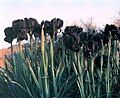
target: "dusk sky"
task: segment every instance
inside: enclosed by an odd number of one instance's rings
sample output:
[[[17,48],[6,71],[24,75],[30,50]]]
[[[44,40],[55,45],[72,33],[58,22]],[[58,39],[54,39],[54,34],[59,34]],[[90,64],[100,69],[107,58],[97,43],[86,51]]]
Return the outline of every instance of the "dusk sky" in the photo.
[[[100,27],[104,26],[107,23],[111,24],[113,21],[115,16],[117,16],[120,11],[120,0],[0,0],[0,49],[3,48],[9,47],[10,45],[6,42],[4,42],[4,37],[5,37],[4,33],[4,29],[7,27],[11,27],[12,25],[12,21],[18,19],[22,19],[31,17],[37,19],[39,23],[43,20],[50,20],[53,18],[60,18],[65,21],[64,25],[69,25],[73,23],[71,22],[77,22],[78,25],[80,21],[81,20],[85,21],[92,17],[99,28]]]

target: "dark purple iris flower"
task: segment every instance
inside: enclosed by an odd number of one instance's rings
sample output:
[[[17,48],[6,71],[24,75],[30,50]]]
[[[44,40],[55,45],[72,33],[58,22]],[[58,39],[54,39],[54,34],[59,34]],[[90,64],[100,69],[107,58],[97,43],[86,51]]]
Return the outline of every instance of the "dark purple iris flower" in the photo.
[[[83,32],[79,34],[81,44],[83,44],[84,48],[84,55],[85,57],[89,57],[93,56],[95,52],[99,51],[102,47],[102,42],[104,37],[102,33],[95,32],[89,33],[91,32]]]
[[[12,43],[13,39],[16,38],[17,38],[17,34],[14,32],[12,27],[7,27],[6,29],[5,27],[4,33],[5,31],[5,36],[7,36],[3,39],[7,42],[10,43]]]
[[[54,36],[55,40],[57,39],[58,28],[59,29],[61,30],[61,28],[63,25],[63,20],[62,20],[59,18],[54,18],[50,21],[46,20],[47,21],[42,21],[41,24],[41,29],[43,27],[44,32],[45,36],[47,34],[49,34],[52,39],[53,39]]]
[[[83,44],[87,44],[89,42],[91,35],[87,32],[81,32],[79,35],[81,43]]]
[[[18,40],[28,40],[28,38],[27,34],[26,29],[20,29],[18,35]]]
[[[75,52],[79,52],[80,46],[78,42],[77,44],[77,42],[74,38],[74,37],[67,35],[66,34],[63,38],[63,42],[66,48],[67,48]]]
[[[92,42],[93,52],[95,52],[101,49],[102,48],[102,44],[104,37],[105,36],[101,33],[96,33],[92,36],[91,40]]]
[[[38,24],[37,20],[33,18],[29,18],[28,20],[28,18],[24,18],[24,19],[26,23],[27,28],[28,28],[32,30],[36,27],[38,27],[39,24]]]
[[[119,39],[119,32],[118,28],[114,25],[110,24],[112,25],[106,24],[105,29],[103,32],[104,36],[103,44],[104,42],[104,44],[108,44],[109,38],[111,35],[112,37],[112,39],[115,40]]]
[[[47,34],[49,34],[52,39],[54,34],[54,29],[52,25],[51,26],[51,22],[46,20],[43,24],[44,24],[44,28],[43,28],[45,36]]]
[[[77,35],[83,31],[83,28],[75,26],[67,26],[64,31],[65,31],[66,34],[73,36],[73,33],[76,33]]]
[[[35,27],[32,32],[32,34],[33,34],[35,38],[40,37],[41,37],[41,32],[42,28],[40,24],[38,25],[40,26]]]
[[[83,29],[76,26],[67,26],[64,31],[63,38],[63,42],[65,46],[65,47],[75,52],[79,52],[79,50],[81,46],[79,34],[81,33]]]
[[[59,18],[53,18],[51,21],[52,26],[56,29],[61,29],[59,28],[63,27],[63,20],[62,20]]]
[[[21,19],[22,20],[19,19],[12,22],[13,31],[17,34],[17,40],[28,40],[28,38],[27,34],[29,31],[29,29],[28,29],[25,21]]]

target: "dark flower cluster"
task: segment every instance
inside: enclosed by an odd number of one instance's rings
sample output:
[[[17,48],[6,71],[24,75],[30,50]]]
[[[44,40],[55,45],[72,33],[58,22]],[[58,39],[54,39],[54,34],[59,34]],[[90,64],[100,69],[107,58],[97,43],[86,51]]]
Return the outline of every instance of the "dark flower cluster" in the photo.
[[[12,27],[8,27],[4,30],[6,38],[5,36],[4,40],[7,42],[12,43],[13,39],[17,38],[18,42],[20,39],[21,41],[24,40],[28,40],[28,35],[27,35],[28,33],[31,38],[33,34],[36,39],[37,37],[41,38],[41,30],[43,25],[44,25],[44,29],[43,27],[45,34],[49,34],[51,37],[52,38],[54,34],[54,30],[55,32],[56,30],[55,35],[57,34],[57,31],[59,28],[60,30],[63,25],[63,20],[62,20],[58,18],[54,18],[50,21],[42,21],[40,25],[37,20],[33,18],[26,18],[22,19],[14,20],[12,23]]]
[[[12,43],[13,39],[17,37],[17,34],[15,34],[12,27],[7,27],[6,29],[5,27],[4,33],[5,31],[5,36],[7,36],[3,39],[7,42],[10,43]]]
[[[81,46],[83,45],[83,47],[84,55],[87,57],[91,55],[89,54],[92,54],[96,51],[100,49],[101,49],[102,45],[103,35],[102,33],[94,32],[93,33],[89,32],[85,32],[84,33],[83,28],[75,26],[67,26],[64,31],[63,38],[63,42],[66,48],[67,48],[75,52],[79,52]]]
[[[88,33],[90,32],[82,32],[79,36],[81,40],[81,44],[82,43],[84,47],[83,46],[84,50],[83,49],[84,53],[84,56],[87,57],[95,55],[93,54],[100,50],[102,46],[102,42],[103,38],[104,38],[102,33],[94,32]]]
[[[44,26],[43,31],[44,29],[44,34],[49,34],[52,39],[54,34],[54,29],[50,21],[46,20],[45,22],[44,20]]]
[[[33,34],[35,38],[41,37],[41,33],[42,27],[39,23],[38,26],[34,28],[31,35],[32,37],[32,33]]]
[[[104,31],[100,32],[99,32],[95,30],[92,31],[94,32],[89,32],[83,31],[83,28],[80,28],[76,26],[67,26],[64,31],[63,36],[63,42],[66,48],[67,48],[75,52],[79,52],[81,46],[83,46],[84,56],[87,57],[92,56],[102,48],[102,43],[103,41],[103,45],[108,44],[108,42],[111,35],[112,38],[110,39],[114,40],[118,40],[119,39],[120,41],[120,33],[118,28],[114,25],[110,25],[106,24]]]
[[[83,28],[75,26],[67,26],[64,31],[63,36],[63,42],[66,48],[67,48],[73,51],[78,52],[79,52],[79,50],[81,46],[79,34],[83,31]]]
[[[27,27],[25,21],[21,19],[22,20],[19,19],[12,22],[12,28],[15,35],[16,33],[17,40],[25,40],[23,39],[27,40],[28,39],[26,29]]]
[[[14,20],[12,23],[12,27],[7,27],[4,31],[6,36],[4,40],[10,43],[14,40],[13,39],[17,38],[17,40],[28,40],[28,38],[27,34],[30,34],[32,37],[32,34],[36,34],[36,30],[39,26],[39,25],[36,19],[32,18],[27,19],[29,18],[25,18],[24,20],[22,19]]]
[[[102,31],[104,35],[104,39],[103,42],[104,44],[108,44],[108,43],[110,36],[112,40],[118,40],[119,39],[120,41],[120,35],[119,28],[112,24],[111,25],[107,24],[106,25],[104,31]]]
[[[45,25],[44,26],[43,30],[44,28],[44,33],[47,34],[49,34],[51,38],[55,37],[55,39],[57,39],[57,35],[59,28],[61,32],[61,27],[63,27],[63,20],[62,20],[59,18],[54,18],[50,21],[46,20],[47,21],[42,21],[41,25]]]
[[[28,33],[30,36],[31,37],[34,33],[34,37],[39,37],[40,32],[41,32],[40,28],[40,24],[38,23],[36,19],[32,18],[27,19],[29,18],[24,18],[24,19],[26,23],[26,25],[28,29]]]
[[[52,26],[56,29],[61,29],[62,26],[63,28],[63,20],[62,20],[59,18],[53,18],[51,21]]]

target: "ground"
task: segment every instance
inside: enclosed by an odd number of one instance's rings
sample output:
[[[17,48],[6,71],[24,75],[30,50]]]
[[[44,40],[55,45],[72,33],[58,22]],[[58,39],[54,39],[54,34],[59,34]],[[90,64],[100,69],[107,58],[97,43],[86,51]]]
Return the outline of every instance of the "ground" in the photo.
[[[10,48],[5,48],[7,49],[0,49],[0,66],[3,67],[4,67],[4,64],[5,58],[4,58],[6,54],[7,56],[11,55],[11,51]],[[14,51],[17,51],[18,50],[16,46],[14,46]]]

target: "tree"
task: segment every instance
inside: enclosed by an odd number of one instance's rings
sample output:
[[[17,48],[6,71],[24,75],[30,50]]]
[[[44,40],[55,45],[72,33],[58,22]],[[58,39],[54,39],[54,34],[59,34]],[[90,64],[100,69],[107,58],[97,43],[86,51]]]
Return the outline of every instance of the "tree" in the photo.
[[[114,24],[118,27],[120,27],[120,12],[118,12],[118,16],[116,17],[114,17]]]
[[[87,32],[91,32],[92,33],[96,31],[97,27],[93,19],[94,18],[88,18],[88,20],[86,21],[82,21],[81,19],[81,24],[85,30]]]

